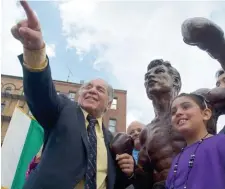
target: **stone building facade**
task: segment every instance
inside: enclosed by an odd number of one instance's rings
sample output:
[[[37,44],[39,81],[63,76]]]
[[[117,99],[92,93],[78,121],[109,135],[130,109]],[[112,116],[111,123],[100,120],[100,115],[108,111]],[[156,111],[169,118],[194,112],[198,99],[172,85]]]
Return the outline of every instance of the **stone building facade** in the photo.
[[[22,77],[11,76],[2,74],[1,77],[1,143],[2,143],[14,110],[17,105],[25,111],[29,115],[31,115],[24,96],[23,93],[23,84]],[[127,92],[124,90],[115,90],[115,97],[112,104],[111,109],[104,115],[103,120],[104,126],[110,128],[108,129],[114,133],[117,132],[126,132],[126,104]],[[54,82],[57,92],[65,94],[69,98],[73,101],[77,101],[77,96],[76,94],[81,85],[82,84],[60,81],[54,80]]]

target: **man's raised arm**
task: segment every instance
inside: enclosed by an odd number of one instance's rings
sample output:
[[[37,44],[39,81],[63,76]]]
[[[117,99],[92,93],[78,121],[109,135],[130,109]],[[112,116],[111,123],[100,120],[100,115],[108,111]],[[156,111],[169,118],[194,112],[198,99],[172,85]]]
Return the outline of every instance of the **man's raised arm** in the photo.
[[[51,73],[48,60],[46,53],[45,44],[42,35],[40,24],[34,12],[30,7],[26,1],[20,1],[21,4],[26,13],[27,19],[21,21],[16,25],[12,27],[11,31],[13,36],[23,44],[24,49],[24,53],[18,57],[23,68],[23,79],[24,93],[29,107],[32,113],[39,123],[45,128],[53,126],[58,116],[61,107],[60,99],[57,94],[51,77]]]

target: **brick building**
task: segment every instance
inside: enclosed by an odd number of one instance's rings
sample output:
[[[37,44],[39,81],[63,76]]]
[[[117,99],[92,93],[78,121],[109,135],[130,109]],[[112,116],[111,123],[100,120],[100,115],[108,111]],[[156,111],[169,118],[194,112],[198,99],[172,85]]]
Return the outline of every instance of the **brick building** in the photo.
[[[1,77],[1,136],[1,142],[3,142],[4,138],[6,132],[14,110],[17,105],[23,109],[28,115],[31,114],[25,100],[23,93],[23,86],[22,77],[11,76],[2,74]],[[122,90],[115,90],[115,97],[112,104],[111,109],[104,115],[103,120],[105,126],[109,128],[110,131],[115,132],[126,132],[126,91]],[[77,97],[76,93],[82,84],[74,83],[54,80],[54,82],[57,92],[67,95],[72,101],[75,101]]]

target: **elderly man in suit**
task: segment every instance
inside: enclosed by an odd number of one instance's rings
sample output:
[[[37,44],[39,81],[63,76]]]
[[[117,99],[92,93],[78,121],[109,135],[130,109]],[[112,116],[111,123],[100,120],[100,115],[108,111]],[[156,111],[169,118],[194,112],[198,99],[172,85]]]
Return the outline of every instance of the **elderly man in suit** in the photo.
[[[34,116],[43,127],[45,132],[45,136],[41,160],[37,167],[30,174],[24,186],[24,189],[99,189],[120,189],[124,188],[130,184],[134,175],[134,161],[131,155],[125,154],[112,154],[110,150],[111,133],[103,126],[102,119],[103,115],[111,105],[113,97],[113,88],[102,79],[95,79],[82,86],[79,92],[78,103],[71,101],[63,96],[57,95],[54,85],[52,81],[48,57],[45,52],[45,44],[42,35],[40,24],[35,14],[26,1],[20,1],[27,15],[27,19],[20,22],[15,26],[13,26],[11,31],[14,37],[22,42],[24,49],[24,53],[19,57],[23,70],[24,93],[29,107]]]

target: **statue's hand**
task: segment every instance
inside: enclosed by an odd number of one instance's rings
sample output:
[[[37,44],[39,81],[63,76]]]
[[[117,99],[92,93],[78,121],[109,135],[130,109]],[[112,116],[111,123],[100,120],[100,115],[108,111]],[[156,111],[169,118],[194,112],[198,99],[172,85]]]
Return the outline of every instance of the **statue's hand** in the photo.
[[[222,67],[225,69],[225,42],[224,33],[222,29],[217,25],[211,21],[205,18],[197,17],[193,18],[190,18],[184,21],[182,25],[181,30],[183,38],[183,40],[186,44],[196,46],[203,50],[205,50],[212,58],[216,59],[220,62]]]
[[[189,45],[196,45],[200,48],[204,50],[206,50],[211,47],[210,45],[218,44],[224,41],[224,33],[222,29],[217,25],[211,21],[205,18],[197,17],[193,18],[190,18],[184,21],[182,25],[181,30],[184,42],[188,44]],[[212,40],[212,36],[213,38],[215,40]]]

